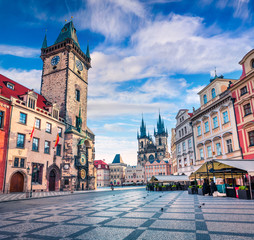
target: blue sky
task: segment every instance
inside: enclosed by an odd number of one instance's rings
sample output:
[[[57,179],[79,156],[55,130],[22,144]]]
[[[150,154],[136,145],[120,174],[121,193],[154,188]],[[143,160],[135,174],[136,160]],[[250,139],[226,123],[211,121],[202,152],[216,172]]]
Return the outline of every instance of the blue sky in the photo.
[[[108,163],[112,161],[115,154],[120,153],[127,164],[136,164],[137,143],[136,134],[141,122],[142,112],[148,129],[152,133],[157,121],[159,109],[169,131],[175,124],[175,116],[180,108],[190,109],[199,107],[199,99],[196,93],[208,84],[216,66],[218,75],[223,74],[225,78],[237,79],[241,74],[241,68],[238,63],[245,54],[254,47],[253,1],[247,0],[101,0],[68,1],[58,0],[53,1],[17,0],[12,5],[7,1],[0,0],[0,11],[2,26],[0,37],[0,73],[24,85],[39,91],[41,74],[42,62],[40,58],[40,48],[47,28],[48,45],[53,44],[65,22],[72,16],[82,50],[85,51],[88,40],[90,46],[92,62],[92,67],[89,71],[88,125],[96,135],[96,159],[105,159]]]

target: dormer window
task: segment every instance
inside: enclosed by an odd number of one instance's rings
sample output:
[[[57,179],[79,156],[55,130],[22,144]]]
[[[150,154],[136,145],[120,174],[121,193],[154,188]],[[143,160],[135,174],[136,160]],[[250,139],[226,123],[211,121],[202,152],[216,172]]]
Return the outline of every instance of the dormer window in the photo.
[[[254,68],[254,59],[252,59],[251,63],[251,67]]]
[[[53,118],[58,119],[59,113],[59,111],[55,109],[53,109]]]
[[[8,82],[7,85],[8,88],[12,90],[14,90],[14,84]]]
[[[35,99],[29,98],[28,103],[28,107],[34,109],[35,109]]]

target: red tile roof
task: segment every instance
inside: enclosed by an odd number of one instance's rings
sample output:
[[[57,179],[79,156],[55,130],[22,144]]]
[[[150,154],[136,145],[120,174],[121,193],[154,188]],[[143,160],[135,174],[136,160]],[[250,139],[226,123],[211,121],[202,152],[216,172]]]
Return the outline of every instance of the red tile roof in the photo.
[[[106,164],[107,166],[109,165],[102,160],[94,160],[94,165],[97,169],[99,164],[101,165],[101,168],[105,168]],[[109,169],[108,166],[107,169]]]
[[[9,99],[12,97],[10,96],[16,97],[14,98],[21,99],[18,97],[25,94],[29,91],[31,91],[31,89],[27,88],[24,86],[0,74],[0,86],[2,87],[1,91],[1,95]],[[38,97],[37,102],[37,107],[44,109],[46,106],[46,99],[41,95],[35,92],[35,93]],[[8,82],[14,85],[14,90],[11,89],[7,87],[7,82]]]

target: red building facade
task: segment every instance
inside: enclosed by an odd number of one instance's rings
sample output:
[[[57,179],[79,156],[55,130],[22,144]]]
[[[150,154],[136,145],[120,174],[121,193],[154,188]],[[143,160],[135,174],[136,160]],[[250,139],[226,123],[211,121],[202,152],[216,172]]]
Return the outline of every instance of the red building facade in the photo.
[[[2,95],[2,88],[0,88],[0,192],[4,192],[4,183],[6,168],[6,162],[8,147],[8,141],[10,125],[10,121],[11,107],[10,100]]]
[[[238,132],[238,136],[243,159],[254,159],[254,49],[245,55],[241,61],[238,63],[242,65],[242,74],[239,80],[232,85],[230,89],[232,93],[232,98],[234,102],[234,109]]]

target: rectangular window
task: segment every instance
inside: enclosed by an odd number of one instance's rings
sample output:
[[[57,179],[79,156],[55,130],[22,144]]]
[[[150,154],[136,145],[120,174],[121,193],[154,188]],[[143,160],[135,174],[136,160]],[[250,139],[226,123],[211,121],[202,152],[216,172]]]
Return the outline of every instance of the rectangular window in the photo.
[[[61,145],[59,143],[56,148],[56,156],[61,156]]]
[[[20,148],[24,148],[25,140],[25,135],[23,134],[18,133],[17,140],[17,147]]]
[[[41,125],[41,120],[37,118],[35,120],[35,128],[40,129]]]
[[[32,164],[32,182],[38,184],[42,184],[43,167],[43,164]]]
[[[185,142],[182,143],[183,149],[184,152],[186,150],[185,143]]]
[[[14,167],[19,167],[19,158],[15,158],[14,161]]]
[[[224,111],[226,112],[223,112],[223,116],[224,124],[228,122],[229,122],[228,115],[228,111]]]
[[[232,144],[232,140],[230,139],[228,140],[226,140],[227,147],[228,153],[234,152],[233,151]]]
[[[188,139],[188,148],[192,148],[191,139]]]
[[[33,139],[32,148],[33,151],[38,151],[39,149],[39,139],[34,137]]]
[[[79,101],[80,101],[80,91],[77,89],[76,88],[75,94],[76,100]]]
[[[212,157],[212,153],[211,146],[208,146],[207,149],[208,158],[211,158]]]
[[[27,114],[20,112],[20,115],[19,122],[23,124],[26,124],[27,118]]]
[[[62,137],[62,128],[58,127],[58,133],[59,137]]]
[[[25,167],[25,160],[26,159],[22,158],[20,160],[20,167],[23,168]]]
[[[201,126],[198,126],[197,128],[198,136],[201,136]]]
[[[218,126],[218,121],[217,116],[213,118],[213,122],[214,128],[217,128]]]
[[[181,137],[181,131],[179,129],[179,137]]]
[[[185,131],[185,134],[187,134],[187,129],[188,128],[184,127]]]
[[[221,144],[219,143],[216,144],[217,155],[222,155],[221,148]]]
[[[46,124],[46,131],[47,133],[51,133],[52,125],[53,124],[47,123]]]
[[[247,93],[247,86],[244,87],[240,89],[241,96]]]
[[[30,98],[29,97],[28,103],[28,107],[33,108],[31,109],[35,109],[35,100]]]
[[[250,131],[249,133],[248,131],[249,138],[250,146],[254,146],[254,131]]]
[[[203,160],[204,158],[203,148],[201,148],[200,150],[199,148],[200,155],[200,159]]]
[[[178,146],[178,153],[181,153],[181,147],[179,143]]]
[[[23,168],[25,167],[25,160],[26,159],[22,158],[15,157],[14,162],[14,167],[18,167]]]
[[[49,154],[50,154],[50,142],[49,141],[45,141],[44,149],[44,153]]]
[[[205,131],[206,133],[209,132],[209,125],[208,121],[206,122],[205,123]]]
[[[245,115],[246,116],[250,114],[251,114],[251,107],[250,103],[247,104],[242,107],[244,107],[244,111]]]
[[[2,111],[0,111],[0,128],[3,128],[4,126],[4,112]]]

